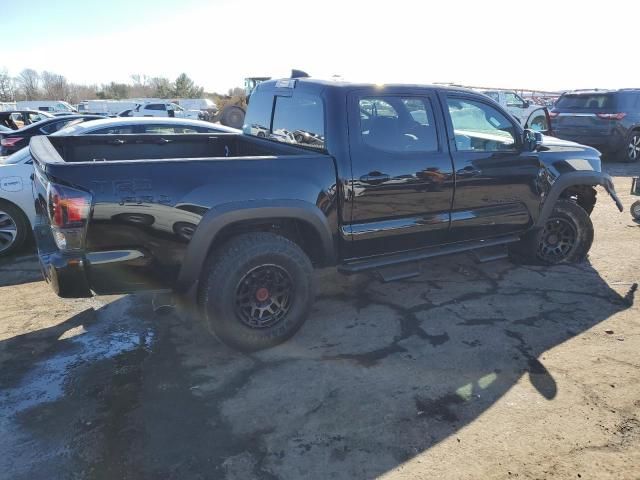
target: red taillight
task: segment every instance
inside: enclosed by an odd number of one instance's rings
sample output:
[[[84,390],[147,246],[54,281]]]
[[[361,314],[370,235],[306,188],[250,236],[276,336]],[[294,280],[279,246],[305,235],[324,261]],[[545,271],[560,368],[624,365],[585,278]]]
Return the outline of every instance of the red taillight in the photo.
[[[619,113],[595,113],[598,118],[609,120],[621,120],[628,114],[621,112]]]
[[[92,202],[92,197],[89,193],[69,187],[50,183],[48,187],[48,207],[49,215],[53,237],[59,249],[65,251],[81,250],[84,246],[85,233]]]
[[[15,146],[15,144],[22,140],[23,140],[24,137],[7,137],[9,138],[4,138],[0,141],[0,145],[7,147],[11,147]]]
[[[50,218],[53,226],[62,227],[69,227],[82,225],[88,218],[92,198],[89,193],[64,186],[51,184],[49,186],[49,208]]]

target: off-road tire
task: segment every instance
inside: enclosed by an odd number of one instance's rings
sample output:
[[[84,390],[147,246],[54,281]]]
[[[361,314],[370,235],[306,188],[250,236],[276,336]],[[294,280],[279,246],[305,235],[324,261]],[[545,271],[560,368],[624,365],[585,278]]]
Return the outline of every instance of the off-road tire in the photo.
[[[200,308],[204,320],[210,332],[230,347],[244,351],[255,351],[271,347],[284,342],[296,333],[306,320],[314,299],[313,268],[310,260],[300,247],[284,237],[266,232],[241,234],[230,240],[211,255],[203,274],[199,298]],[[273,292],[290,291],[284,308],[279,310],[271,304],[278,314],[273,316],[275,323],[258,326],[248,324],[253,321],[263,321],[247,317],[254,314],[254,309],[240,308],[247,299],[262,307],[266,304],[259,302],[259,282],[266,282],[264,288],[269,293],[268,285],[272,290],[266,302],[284,298]],[[290,289],[273,286],[269,278],[285,278],[284,282]],[[249,288],[255,289],[249,295],[245,295]]]
[[[29,236],[30,226],[29,221],[21,209],[8,202],[0,200],[0,235],[3,235],[2,242],[0,242],[0,257],[5,257],[13,254],[21,248]],[[15,226],[15,233],[10,234],[1,232],[4,227],[9,227],[13,230]]]
[[[632,216],[636,221],[640,221],[640,200],[638,200],[633,203],[630,208],[630,212]]]
[[[593,225],[587,212],[573,201],[561,199],[556,202],[555,206],[543,228],[537,229],[524,236],[521,241],[510,248],[510,258],[517,263],[544,265],[549,265],[579,263],[585,260],[593,242],[594,232]],[[556,242],[552,236],[555,232],[561,232],[557,236],[562,237]]]

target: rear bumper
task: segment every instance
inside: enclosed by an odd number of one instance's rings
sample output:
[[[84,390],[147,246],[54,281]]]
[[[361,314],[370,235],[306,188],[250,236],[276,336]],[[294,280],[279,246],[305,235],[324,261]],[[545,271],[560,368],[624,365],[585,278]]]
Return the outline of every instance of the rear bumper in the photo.
[[[92,296],[86,272],[86,262],[82,255],[78,255],[63,253],[58,250],[54,242],[48,225],[35,225],[34,232],[38,249],[38,256],[41,269],[44,278],[58,296],[65,298],[84,298]]]
[[[604,153],[611,153],[618,152],[625,147],[625,138],[615,133],[609,134],[577,134],[564,131],[561,129],[553,129],[553,136],[562,139],[593,147]]]

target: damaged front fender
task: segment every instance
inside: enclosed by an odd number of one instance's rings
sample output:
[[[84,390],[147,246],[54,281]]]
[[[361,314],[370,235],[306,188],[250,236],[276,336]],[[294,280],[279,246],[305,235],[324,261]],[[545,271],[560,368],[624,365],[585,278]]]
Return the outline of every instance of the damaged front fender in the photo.
[[[542,207],[536,226],[541,227],[545,224],[554,208],[556,202],[567,188],[578,185],[593,186],[600,185],[604,187],[615,203],[619,211],[623,212],[623,206],[616,192],[611,176],[602,172],[592,171],[575,171],[561,174],[554,181],[546,195]]]

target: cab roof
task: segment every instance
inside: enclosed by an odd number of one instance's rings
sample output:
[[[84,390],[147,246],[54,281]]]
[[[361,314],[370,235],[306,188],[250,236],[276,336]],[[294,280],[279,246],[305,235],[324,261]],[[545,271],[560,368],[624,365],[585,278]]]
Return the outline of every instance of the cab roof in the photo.
[[[319,92],[326,89],[337,90],[349,90],[363,88],[379,88],[382,92],[385,89],[405,88],[410,89],[427,89],[464,92],[471,92],[478,93],[473,90],[466,88],[454,86],[432,85],[433,84],[387,83],[382,84],[372,83],[362,83],[350,82],[339,80],[329,80],[306,77],[300,78],[290,78],[274,79],[260,83],[256,89],[282,89],[303,87],[305,91],[314,91]]]

